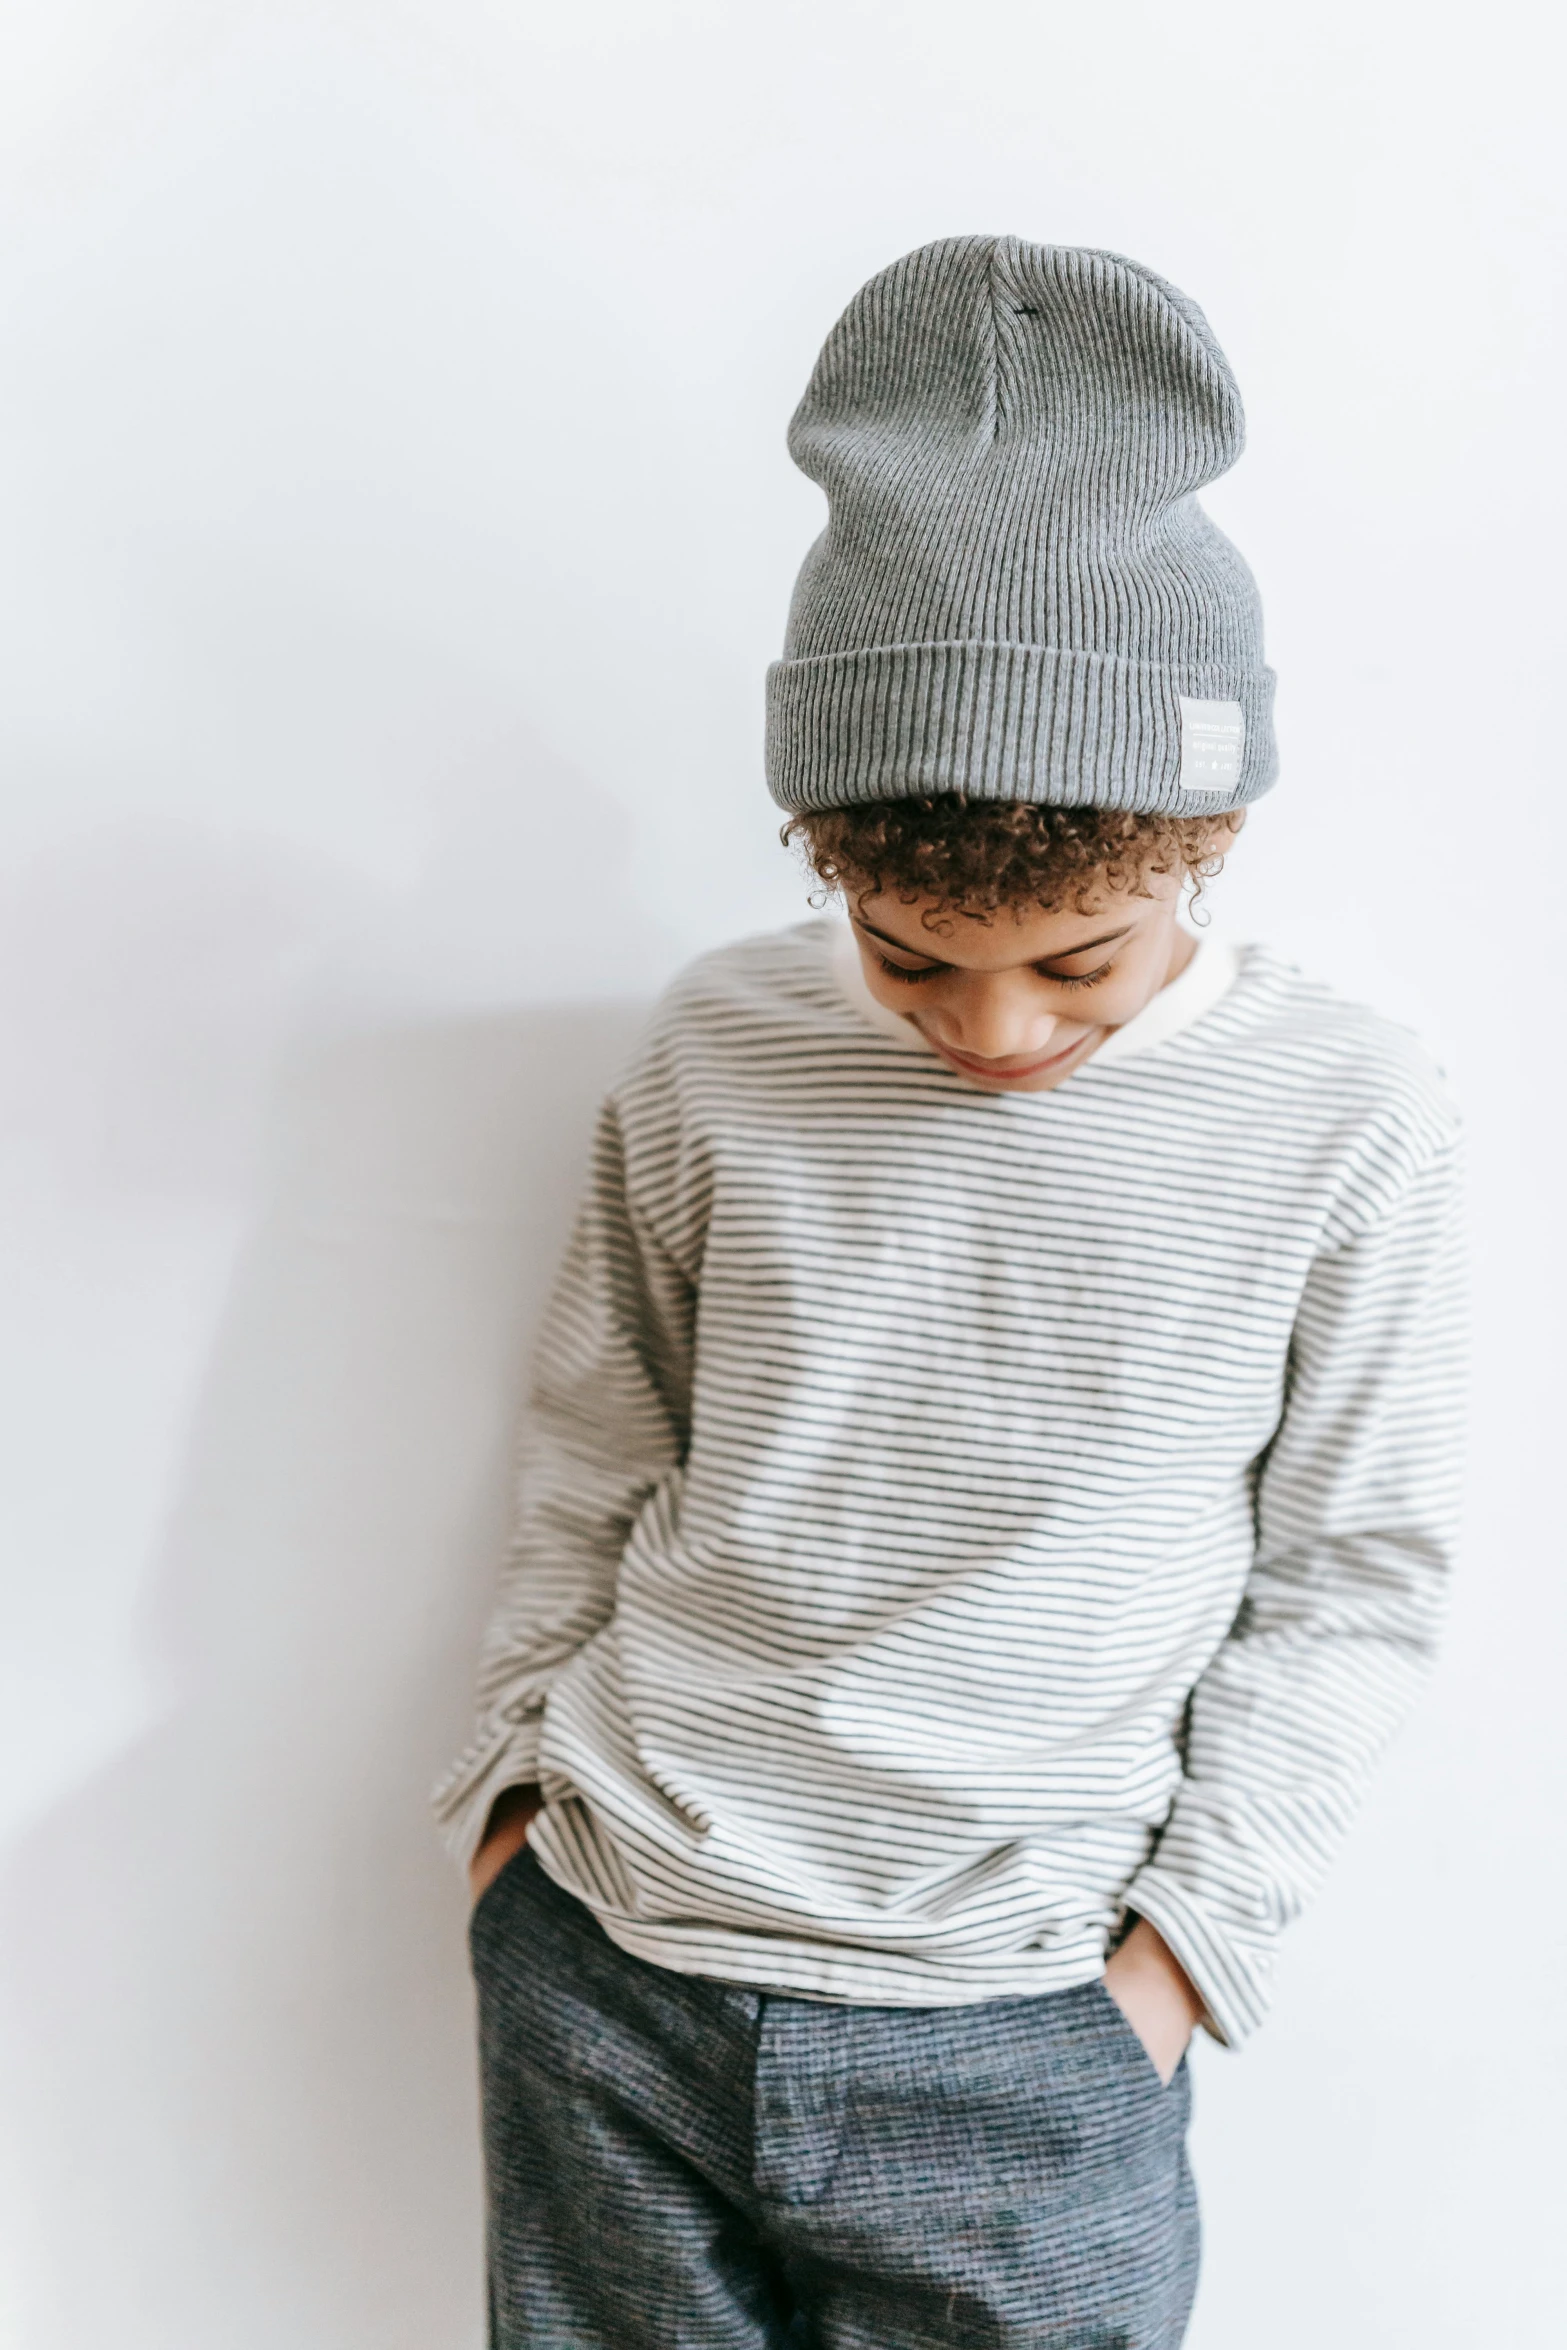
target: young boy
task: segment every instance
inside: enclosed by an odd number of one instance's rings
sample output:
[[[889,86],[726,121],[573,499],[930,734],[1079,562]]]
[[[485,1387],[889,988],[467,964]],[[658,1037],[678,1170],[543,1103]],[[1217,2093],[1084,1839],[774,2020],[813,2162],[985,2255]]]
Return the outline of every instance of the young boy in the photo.
[[[792,453],[830,500],[769,685],[768,779],[817,875],[850,915],[709,954],[674,985],[602,1119],[592,1183],[541,1346],[517,1536],[483,1668],[481,1729],[438,1796],[453,1850],[472,1867],[491,2215],[492,2341],[555,2350],[973,2345],[1174,2350],[1197,2270],[1184,2051],[1195,2024],[1234,2046],[1265,2011],[1279,1935],[1317,1880],[1430,1653],[1449,1562],[1457,1454],[1453,1115],[1409,1038],[1259,951],[1229,952],[1179,925],[1183,888],[1210,872],[1276,769],[1256,589],[1192,494],[1240,453],[1242,414],[1228,366],[1195,306],[1138,265],[1101,253],[964,237],[917,251],[866,286],[830,337],[791,430]]]

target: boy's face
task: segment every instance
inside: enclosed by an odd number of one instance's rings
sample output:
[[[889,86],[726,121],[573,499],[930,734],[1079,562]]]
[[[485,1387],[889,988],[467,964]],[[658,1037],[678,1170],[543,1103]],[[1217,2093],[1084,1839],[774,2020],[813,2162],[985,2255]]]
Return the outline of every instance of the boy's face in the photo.
[[[921,917],[936,904],[926,897],[908,904],[892,893],[848,901],[867,984],[877,1001],[909,1021],[952,1068],[987,1090],[1035,1092],[1056,1088],[1091,1056],[1112,1030],[1133,1018],[1188,962],[1196,944],[1179,926],[1180,876],[1150,874],[1142,894],[1101,884],[1085,897],[1089,910],[1000,909],[987,923],[960,915],[934,916],[940,928],[925,928]]]

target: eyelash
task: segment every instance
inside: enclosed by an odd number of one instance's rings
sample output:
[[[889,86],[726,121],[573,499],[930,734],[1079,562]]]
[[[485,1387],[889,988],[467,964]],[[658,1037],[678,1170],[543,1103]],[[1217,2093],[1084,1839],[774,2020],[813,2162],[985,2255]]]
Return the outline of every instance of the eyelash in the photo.
[[[1037,974],[1056,986],[1069,989],[1092,987],[1105,979],[1113,968],[1113,960],[1090,974],[1076,976],[1056,975],[1045,973]],[[911,970],[895,964],[884,955],[878,954],[878,961],[885,972],[896,979],[912,985],[937,977],[943,966],[937,965],[921,970]]]

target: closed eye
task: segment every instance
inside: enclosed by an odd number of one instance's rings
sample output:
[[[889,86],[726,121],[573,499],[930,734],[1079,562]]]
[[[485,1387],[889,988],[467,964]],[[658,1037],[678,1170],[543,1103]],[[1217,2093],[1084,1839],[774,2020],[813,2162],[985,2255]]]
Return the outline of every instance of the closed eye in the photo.
[[[1114,958],[1090,974],[1073,976],[1054,973],[1040,969],[1037,974],[1054,985],[1068,988],[1092,987],[1106,978],[1114,968]]]
[[[947,966],[935,964],[918,969],[910,969],[894,963],[878,952],[877,960],[882,970],[895,979],[915,983],[932,978]]]

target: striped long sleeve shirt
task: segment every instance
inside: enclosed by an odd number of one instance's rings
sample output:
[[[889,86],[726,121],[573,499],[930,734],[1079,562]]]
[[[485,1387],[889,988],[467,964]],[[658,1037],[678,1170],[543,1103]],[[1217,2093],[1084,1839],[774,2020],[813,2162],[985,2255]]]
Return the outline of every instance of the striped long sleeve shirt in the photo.
[[[855,986],[838,922],[819,921],[707,955],[675,983],[602,1115],[590,1185],[542,1336],[528,1418],[515,1538],[482,1662],[479,1731],[435,1797],[453,1851],[466,1859],[505,1786],[540,1781],[537,1858],[623,1948],[664,1967],[802,1995],[916,2007],[1051,1991],[1094,1977],[1131,1913],[1158,1928],[1200,1991],[1214,2035],[1239,2043],[1265,2012],[1279,1936],[1315,1886],[1432,1651],[1449,1574],[1461,1430],[1454,1117],[1438,1075],[1410,1036],[1259,951],[1204,946],[1187,973],[1054,1092],[993,1094],[971,1086]]]

